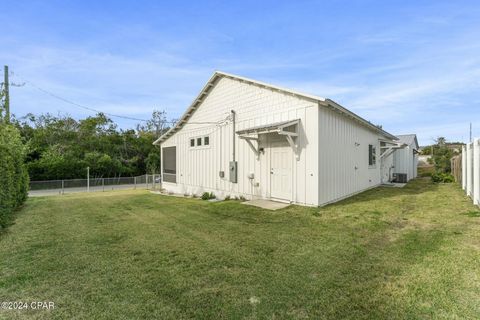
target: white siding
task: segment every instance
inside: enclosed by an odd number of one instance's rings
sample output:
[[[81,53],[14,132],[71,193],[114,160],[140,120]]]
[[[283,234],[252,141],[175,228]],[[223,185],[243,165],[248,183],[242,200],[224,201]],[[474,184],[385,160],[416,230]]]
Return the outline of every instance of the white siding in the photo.
[[[402,149],[399,149],[394,152],[394,170],[393,168],[394,173],[400,173],[407,174],[407,179],[408,181],[417,177],[418,155],[414,153],[414,147],[415,149],[414,143]]]
[[[380,154],[380,144],[379,139],[381,136],[365,127],[333,110],[322,107],[319,110],[319,164],[319,200],[320,204],[325,204],[333,202],[378,185],[381,183]],[[369,155],[368,157],[369,144],[376,146],[376,165],[372,167],[369,166]]]
[[[185,125],[177,132],[161,144],[161,148],[177,146],[177,183],[162,183],[163,188],[173,192],[200,195],[204,192],[213,192],[220,198],[227,196],[243,196],[249,199],[256,198],[270,198],[271,142],[286,139],[278,134],[259,135],[259,146],[266,150],[258,158],[246,142],[233,133],[232,123],[228,118],[232,109],[236,112],[236,124],[235,131],[276,122],[300,119],[299,134],[296,140],[298,150],[298,158],[292,153],[293,166],[291,196],[288,200],[294,203],[308,205],[322,205],[339,200],[381,184],[383,175],[387,174],[393,162],[393,157],[388,157],[383,164],[380,157],[381,153],[379,140],[385,137],[355,120],[335,110],[319,105],[317,101],[287,93],[278,90],[224,77],[220,78]],[[232,139],[235,139],[235,152],[238,163],[238,183],[230,183],[228,168],[233,156]],[[190,147],[190,139],[209,135],[210,146]],[[370,167],[368,151],[370,143],[376,150],[376,164]],[[226,174],[222,179],[218,174],[221,170]],[[253,173],[253,180],[247,177]]]
[[[418,153],[416,153],[414,154],[413,167],[413,177],[411,178],[417,178],[418,174],[418,157],[419,157]]]
[[[390,182],[392,177],[394,164],[393,163],[393,153],[391,153],[383,158],[382,157],[381,164],[381,181],[382,183],[386,183]]]
[[[214,191],[218,197],[243,195],[247,198],[269,198],[270,168],[268,147],[258,160],[246,141],[239,139],[235,134],[235,148],[238,165],[238,183],[229,182],[228,166],[232,158],[232,145],[233,133],[231,120],[221,125],[203,124],[201,123],[222,121],[229,116],[232,109],[236,112],[236,130],[275,122],[300,119],[301,123],[297,142],[300,152],[299,160],[293,159],[293,181],[291,202],[309,205],[318,205],[318,106],[316,102],[296,97],[288,94],[227,78],[221,78],[184,127],[178,132],[162,143],[162,147],[177,146],[177,184],[163,183],[165,189],[180,193],[197,194]],[[210,147],[190,148],[190,139],[206,135],[210,136]],[[225,178],[218,177],[220,170],[225,172]],[[247,176],[252,172],[255,178],[251,181]],[[265,141],[263,136],[260,142],[264,147]]]

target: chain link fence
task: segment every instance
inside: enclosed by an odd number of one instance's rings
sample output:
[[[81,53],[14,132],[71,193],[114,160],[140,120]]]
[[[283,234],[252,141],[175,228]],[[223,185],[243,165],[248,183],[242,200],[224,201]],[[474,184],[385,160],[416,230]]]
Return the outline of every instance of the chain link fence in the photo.
[[[116,190],[138,189],[159,190],[161,187],[161,178],[160,174],[147,174],[142,176],[130,177],[104,178],[78,179],[59,180],[37,181],[30,181],[30,187],[29,196],[41,196],[83,192],[100,192]]]

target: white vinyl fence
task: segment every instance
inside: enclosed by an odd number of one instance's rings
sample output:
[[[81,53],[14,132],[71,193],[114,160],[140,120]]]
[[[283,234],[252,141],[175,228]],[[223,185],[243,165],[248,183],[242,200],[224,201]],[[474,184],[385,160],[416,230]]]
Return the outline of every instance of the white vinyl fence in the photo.
[[[480,205],[480,139],[475,139],[473,143],[467,143],[462,149],[462,188],[465,190],[466,194],[472,198],[474,204]]]
[[[157,190],[161,188],[160,174],[151,175],[147,174],[142,176],[130,177],[104,178],[76,179],[38,181],[30,181],[30,185],[29,196],[35,196],[58,195],[70,193],[87,192],[96,192],[131,189],[150,189]]]

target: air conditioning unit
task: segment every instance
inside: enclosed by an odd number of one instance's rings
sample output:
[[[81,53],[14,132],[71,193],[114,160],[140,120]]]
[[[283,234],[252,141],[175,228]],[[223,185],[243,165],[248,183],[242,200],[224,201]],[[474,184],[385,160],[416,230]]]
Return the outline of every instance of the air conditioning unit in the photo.
[[[407,183],[407,174],[403,173],[393,173],[393,182],[400,183]]]

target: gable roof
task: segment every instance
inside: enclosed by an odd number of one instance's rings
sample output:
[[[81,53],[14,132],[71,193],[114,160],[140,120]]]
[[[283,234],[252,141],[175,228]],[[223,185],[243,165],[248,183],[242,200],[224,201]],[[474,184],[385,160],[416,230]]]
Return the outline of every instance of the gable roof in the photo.
[[[414,142],[417,150],[419,147],[419,146],[416,134],[406,134],[404,135],[397,135],[397,137],[399,140],[399,142],[405,144],[410,145]]]
[[[260,87],[285,93],[315,102],[320,104],[323,106],[331,108],[375,131],[392,140],[397,140],[397,137],[385,131],[381,128],[375,125],[345,108],[339,104],[332,100],[318,96],[302,93],[289,89],[280,87],[255,80],[223,72],[216,71],[207,82],[199,94],[181,117],[176,124],[154,142],[153,144],[159,144],[167,139],[181,129],[208,95],[217,82],[222,78],[227,78],[254,85]]]

